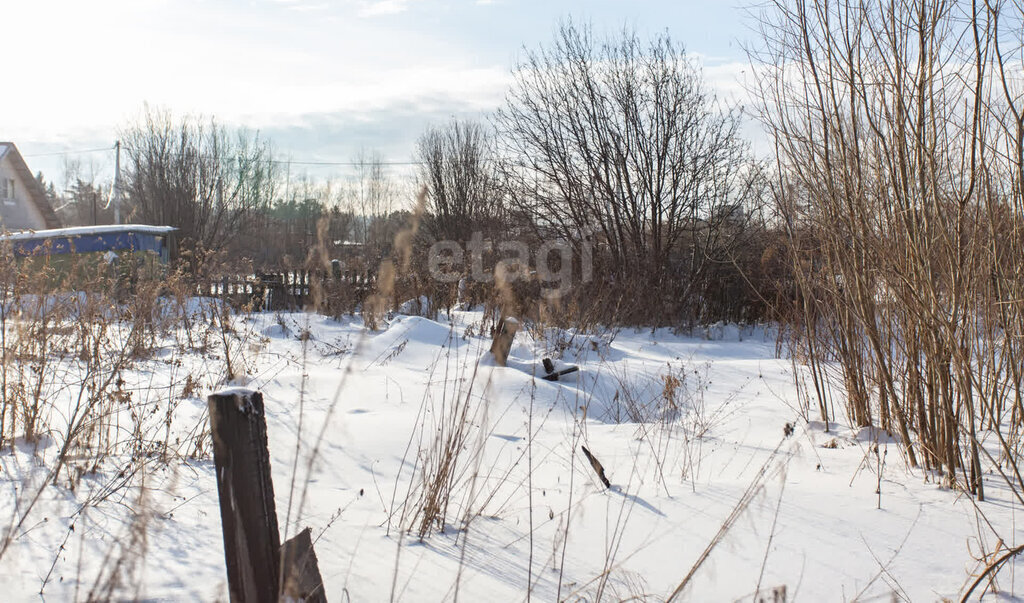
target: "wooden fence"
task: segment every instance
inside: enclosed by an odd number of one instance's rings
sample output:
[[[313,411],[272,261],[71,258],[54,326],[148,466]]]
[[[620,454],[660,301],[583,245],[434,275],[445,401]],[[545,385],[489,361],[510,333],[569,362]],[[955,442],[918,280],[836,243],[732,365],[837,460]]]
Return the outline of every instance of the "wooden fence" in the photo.
[[[235,307],[251,307],[253,311],[268,310],[300,310],[313,305],[317,283],[321,293],[329,294],[333,291],[343,290],[357,299],[362,299],[376,287],[376,274],[369,271],[339,271],[280,270],[282,271],[261,272],[247,276],[224,276],[198,283],[196,290],[197,296],[223,298]]]

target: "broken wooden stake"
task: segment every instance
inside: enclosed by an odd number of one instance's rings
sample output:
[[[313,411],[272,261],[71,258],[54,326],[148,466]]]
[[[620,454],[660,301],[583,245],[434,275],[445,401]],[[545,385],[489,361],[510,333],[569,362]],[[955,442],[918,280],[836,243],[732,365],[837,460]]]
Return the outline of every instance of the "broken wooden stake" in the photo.
[[[544,376],[544,380],[554,381],[558,381],[559,377],[579,371],[579,367],[575,366],[571,366],[561,371]]]
[[[506,317],[501,319],[495,329],[491,350],[496,362],[500,366],[506,366],[507,361],[515,335],[519,328],[519,321],[513,317]]]
[[[610,488],[611,486],[610,482],[606,476],[603,466],[591,453],[587,448],[581,445],[580,447],[596,473],[606,488]]]
[[[311,537],[311,529],[307,527],[285,543],[282,554],[283,558],[283,588],[281,589],[282,599],[290,601],[303,601],[307,603],[326,603],[326,598],[323,583]]]
[[[579,371],[579,366],[570,366],[556,373],[554,365],[550,358],[544,358],[542,361],[546,374],[542,378],[549,381],[558,381],[559,377]]]

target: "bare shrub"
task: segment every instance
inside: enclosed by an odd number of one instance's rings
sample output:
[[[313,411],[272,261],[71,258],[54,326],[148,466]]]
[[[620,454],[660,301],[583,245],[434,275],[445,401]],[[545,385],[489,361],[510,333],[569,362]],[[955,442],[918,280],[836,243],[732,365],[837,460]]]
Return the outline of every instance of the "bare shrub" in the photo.
[[[829,396],[833,386],[845,394],[845,410],[852,424],[877,426],[899,436],[909,464],[940,472],[946,481],[984,499],[983,442],[991,437],[1000,449],[1005,479],[1015,492],[1024,492],[1024,481],[1017,465],[1021,412],[1021,323],[1024,280],[1019,272],[1024,214],[1021,101],[1010,75],[1023,42],[1020,12],[1007,5],[945,2],[878,4],[855,2],[807,3],[778,0],[760,13],[764,43],[750,55],[758,65],[754,95],[762,101],[759,116],[774,138],[780,163],[774,194],[797,289],[793,326],[811,377],[809,391],[825,421],[830,421]]]
[[[21,483],[9,528],[0,539],[0,559],[24,533],[23,527],[38,518],[36,506],[49,487],[78,491],[84,477],[90,477],[87,493],[69,519],[71,525],[86,512],[120,493],[138,492],[149,466],[184,457],[203,458],[209,451],[204,421],[181,426],[177,411],[182,399],[195,395],[197,383],[210,377],[179,373],[180,355],[193,345],[206,350],[209,333],[198,328],[190,315],[189,302],[175,303],[170,295],[187,296],[190,288],[178,272],[164,277],[115,273],[89,256],[13,258],[8,247],[0,278],[0,336],[3,340],[2,381],[0,385],[0,439],[5,447],[20,441],[28,443],[44,468],[39,478]],[[133,388],[130,369],[142,363],[157,363],[169,373],[169,388]],[[140,553],[137,540],[130,541],[121,555]],[[163,348],[169,355],[155,360],[157,348]],[[109,578],[124,587],[124,581],[110,573]],[[144,527],[132,531],[133,540],[144,531]],[[130,576],[123,580],[138,585],[138,579]]]
[[[446,532],[453,515],[459,515],[463,522],[454,529],[463,530],[474,516],[468,506],[473,496],[467,482],[475,478],[474,464],[482,453],[486,403],[477,391],[480,362],[467,366],[453,342],[458,336],[451,330],[443,352],[438,354],[438,361],[431,366],[431,375],[441,374],[445,385],[438,399],[429,389],[425,393],[418,416],[418,424],[410,439],[406,454],[416,455],[406,491],[398,509],[392,508],[392,516],[400,512],[399,525],[423,539],[436,532]],[[460,505],[456,510],[451,508],[453,500]]]
[[[560,239],[572,246],[578,257],[587,242],[595,244],[595,273],[604,279],[602,285],[626,293],[646,289],[650,303],[621,307],[617,319],[638,323],[719,318],[714,301],[728,296],[723,277],[741,248],[748,244],[758,222],[764,179],[738,135],[739,112],[722,108],[705,87],[697,63],[665,33],[646,43],[629,30],[617,38],[600,40],[585,26],[564,22],[551,46],[530,52],[516,69],[508,103],[496,116],[505,153],[513,158],[504,175],[518,212],[530,218],[544,240]]]

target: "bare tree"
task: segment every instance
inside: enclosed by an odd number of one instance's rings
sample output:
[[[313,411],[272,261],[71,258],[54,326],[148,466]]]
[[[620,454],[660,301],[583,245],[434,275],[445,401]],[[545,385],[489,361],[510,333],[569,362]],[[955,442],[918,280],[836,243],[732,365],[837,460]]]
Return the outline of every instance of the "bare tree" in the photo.
[[[349,185],[349,197],[352,212],[357,216],[356,232],[359,236],[361,243],[368,247],[379,247],[383,242],[375,234],[374,224],[390,214],[393,208],[395,193],[395,184],[386,172],[382,155],[377,151],[361,149],[355,160],[355,174]]]
[[[426,186],[429,218],[424,225],[426,232],[434,238],[466,242],[473,231],[492,231],[503,210],[501,191],[497,178],[497,167],[494,155],[493,141],[482,124],[471,121],[452,120],[447,126],[430,128],[419,139],[416,152],[420,181]]]
[[[616,39],[596,40],[590,29],[567,22],[560,26],[554,45],[531,52],[517,68],[507,104],[496,116],[508,154],[515,159],[509,179],[516,184],[513,198],[546,231],[578,245],[591,233],[610,260],[604,270],[620,284],[635,283],[655,293],[659,313],[663,301],[693,317],[713,264],[729,261],[729,255],[742,240],[732,226],[742,225],[757,214],[750,210],[759,202],[758,171],[749,169],[747,146],[738,135],[739,111],[722,109],[704,86],[698,66],[666,33],[646,43],[629,30]]]
[[[277,185],[277,170],[268,144],[256,136],[241,132],[230,134],[213,120],[186,117],[176,121],[169,113],[147,109],[142,119],[121,132],[127,157],[124,189],[132,206],[131,220],[179,227],[181,245],[204,251],[225,250],[251,223],[257,213],[268,208],[274,197]]]

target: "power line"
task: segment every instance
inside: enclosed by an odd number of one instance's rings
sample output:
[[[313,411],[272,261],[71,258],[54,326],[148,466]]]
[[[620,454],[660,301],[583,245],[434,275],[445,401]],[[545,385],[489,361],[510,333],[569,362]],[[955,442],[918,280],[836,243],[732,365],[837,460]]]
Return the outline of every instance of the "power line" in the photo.
[[[288,164],[302,166],[338,166],[349,167],[378,165],[387,166],[408,166],[423,165],[423,161],[322,161],[300,160],[272,159],[270,163],[282,165]],[[44,153],[26,154],[22,157],[29,158],[63,156],[114,151],[115,146],[108,147],[78,150],[72,150]]]
[[[26,158],[44,157],[57,156],[63,156],[75,154],[83,154],[106,151],[108,152],[114,150],[113,146],[108,147],[80,150],[73,150],[56,152],[28,154],[22,156]]]
[[[412,160],[404,161],[323,161],[276,159],[269,159],[268,162],[277,165],[312,166],[335,167],[397,166],[413,166],[426,165],[425,161]],[[113,152],[116,148],[116,146],[79,150],[72,150],[46,153],[24,154],[23,157],[30,158],[74,155],[101,152]],[[212,156],[199,154],[201,158],[208,159]]]
[[[376,165],[389,166],[403,166],[422,165],[424,161],[365,161],[361,162],[357,161],[337,162],[314,161],[271,160],[270,162],[276,164],[286,164],[304,166],[346,166],[350,167],[359,166],[372,166]]]

